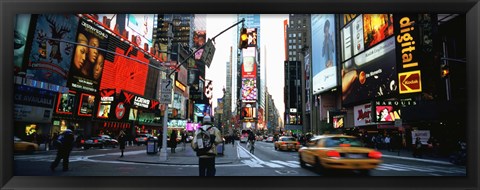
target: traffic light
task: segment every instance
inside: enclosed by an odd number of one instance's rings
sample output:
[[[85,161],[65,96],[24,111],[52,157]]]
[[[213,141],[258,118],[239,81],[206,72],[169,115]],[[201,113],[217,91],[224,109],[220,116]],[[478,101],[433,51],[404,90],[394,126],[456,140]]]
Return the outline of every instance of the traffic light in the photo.
[[[239,47],[237,48],[242,49],[249,47],[248,46],[248,37],[247,30],[246,28],[242,28],[241,30],[240,37]]]
[[[449,69],[448,65],[444,63],[445,64],[441,64],[441,77],[444,78],[448,77],[449,75]]]

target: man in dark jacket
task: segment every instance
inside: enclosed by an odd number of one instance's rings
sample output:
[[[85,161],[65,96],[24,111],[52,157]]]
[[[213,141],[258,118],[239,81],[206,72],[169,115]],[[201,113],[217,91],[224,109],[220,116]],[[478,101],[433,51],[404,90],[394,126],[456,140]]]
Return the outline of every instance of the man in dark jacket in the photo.
[[[62,133],[57,139],[52,139],[57,141],[57,149],[58,149],[56,157],[54,161],[51,165],[50,167],[53,172],[58,165],[61,159],[62,161],[63,159],[63,171],[68,171],[69,169],[69,156],[74,144],[74,136],[72,131],[73,127],[74,126],[70,126],[67,130]]]

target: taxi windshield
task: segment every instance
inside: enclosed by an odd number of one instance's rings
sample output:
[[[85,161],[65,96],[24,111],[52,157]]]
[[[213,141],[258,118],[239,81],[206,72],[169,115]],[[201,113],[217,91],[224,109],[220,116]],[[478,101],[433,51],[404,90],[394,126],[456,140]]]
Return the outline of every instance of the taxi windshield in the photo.
[[[282,140],[280,141],[295,141],[295,138],[291,137],[285,137],[280,139]]]
[[[333,137],[326,140],[325,145],[327,147],[340,147],[343,145],[347,145],[350,147],[363,147],[363,143],[358,139],[357,138],[345,137]]]

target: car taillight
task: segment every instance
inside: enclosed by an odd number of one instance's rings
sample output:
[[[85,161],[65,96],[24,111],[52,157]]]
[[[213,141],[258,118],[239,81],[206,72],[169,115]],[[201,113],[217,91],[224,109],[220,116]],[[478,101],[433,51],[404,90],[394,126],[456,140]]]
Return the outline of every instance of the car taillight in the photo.
[[[85,140],[81,140],[80,143],[83,144],[85,143]]]
[[[336,158],[340,158],[340,153],[336,151],[332,150],[330,151],[328,151],[327,154],[328,157]]]
[[[281,144],[286,144],[286,142],[281,142]]]
[[[297,145],[300,145],[300,142],[297,142]]]
[[[147,139],[146,137],[142,139],[144,139],[145,142]]]
[[[94,140],[94,143],[98,143],[98,140]]]
[[[370,153],[369,151],[368,157],[375,159],[380,159],[382,157],[382,153],[377,151],[371,151]]]

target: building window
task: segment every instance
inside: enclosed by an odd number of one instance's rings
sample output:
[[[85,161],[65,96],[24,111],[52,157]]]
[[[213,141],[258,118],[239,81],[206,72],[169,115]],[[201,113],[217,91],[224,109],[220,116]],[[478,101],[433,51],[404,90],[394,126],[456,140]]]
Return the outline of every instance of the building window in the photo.
[[[296,43],[296,39],[293,39],[293,43]]]
[[[290,40],[289,38],[289,44],[293,43],[292,42],[291,38]]]
[[[289,51],[289,55],[292,55],[292,51]]]
[[[293,55],[296,55],[296,51],[293,51]]]
[[[289,61],[292,61],[292,57],[289,57]]]
[[[292,36],[291,32],[288,36],[291,38]]]
[[[302,23],[301,20],[298,20],[298,24],[301,24]]]
[[[298,37],[302,37],[302,33],[298,33]]]
[[[296,57],[293,57],[293,61],[296,61]]]
[[[290,23],[292,26],[294,23],[293,19]]]
[[[289,49],[292,49],[292,45],[289,45]]]
[[[302,49],[302,45],[298,45],[298,48],[301,49]]]
[[[295,45],[293,45],[293,49],[297,49],[297,46]]]
[[[296,37],[296,34],[294,32],[293,37]]]

